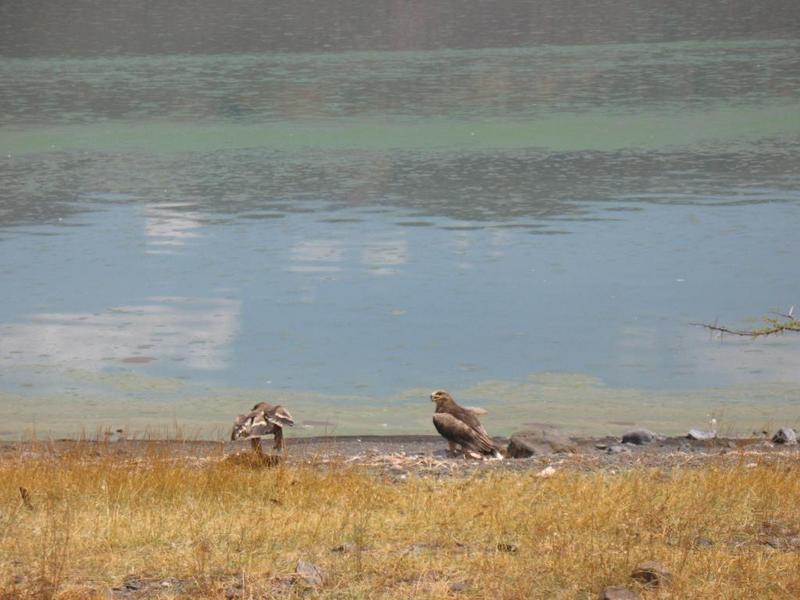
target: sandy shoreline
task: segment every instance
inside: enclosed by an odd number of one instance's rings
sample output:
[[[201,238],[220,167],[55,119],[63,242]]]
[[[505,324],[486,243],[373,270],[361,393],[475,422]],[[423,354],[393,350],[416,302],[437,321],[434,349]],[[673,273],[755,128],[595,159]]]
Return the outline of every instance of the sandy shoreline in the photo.
[[[545,451],[526,458],[507,458],[501,461],[482,461],[447,457],[445,440],[436,435],[405,435],[395,436],[366,435],[362,436],[331,436],[288,438],[285,454],[276,455],[271,448],[271,439],[264,440],[265,456],[277,456],[286,464],[341,464],[374,468],[398,475],[413,473],[452,473],[474,470],[535,471],[550,467],[572,471],[616,470],[633,468],[698,466],[717,460],[730,463],[771,461],[800,458],[800,445],[775,444],[767,438],[717,438],[710,440],[694,440],[683,437],[665,437],[644,445],[622,444],[619,437],[569,437],[572,446],[569,451],[550,452]],[[54,457],[79,450],[93,457],[109,456],[134,459],[146,456],[160,456],[171,459],[204,462],[210,461],[246,459],[252,455],[246,442],[189,440],[124,440],[106,442],[60,439],[51,441],[11,442],[0,443],[0,459]],[[497,436],[494,441],[501,447],[505,447],[509,440]]]

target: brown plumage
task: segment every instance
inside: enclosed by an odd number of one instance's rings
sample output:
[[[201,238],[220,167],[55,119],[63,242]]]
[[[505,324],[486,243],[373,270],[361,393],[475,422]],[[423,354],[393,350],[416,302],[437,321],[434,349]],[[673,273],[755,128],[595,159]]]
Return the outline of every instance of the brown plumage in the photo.
[[[287,426],[294,426],[294,420],[287,410],[280,405],[272,406],[264,401],[255,405],[249,413],[237,416],[234,422],[230,440],[249,439],[253,450],[257,452],[261,452],[261,437],[271,434],[274,436],[274,448],[280,450],[284,448],[282,427]]]
[[[444,390],[436,390],[431,395],[431,400],[436,406],[433,422],[438,432],[448,441],[450,452],[455,454],[459,447],[464,453],[474,453],[486,456],[502,457],[477,417],[478,410],[459,406],[449,393]]]

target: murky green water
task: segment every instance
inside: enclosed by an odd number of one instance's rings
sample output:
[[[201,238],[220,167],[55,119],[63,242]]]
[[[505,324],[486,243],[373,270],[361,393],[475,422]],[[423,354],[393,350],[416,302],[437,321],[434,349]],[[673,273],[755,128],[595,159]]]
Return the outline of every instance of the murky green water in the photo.
[[[103,426],[160,432],[179,426],[200,437],[222,435],[233,414],[264,397],[285,402],[302,426],[295,434],[431,432],[429,390],[445,386],[466,402],[488,407],[488,430],[505,434],[524,423],[549,422],[582,432],[618,431],[634,423],[676,433],[716,417],[722,430],[738,432],[800,422],[800,339],[716,340],[691,322],[716,320],[746,326],[762,314],[798,303],[797,235],[800,214],[800,9],[788,1],[662,4],[504,3],[502,7],[447,2],[283,3],[186,4],[143,8],[126,0],[65,4],[39,0],[0,8],[0,438],[16,438],[28,431],[65,436]]]

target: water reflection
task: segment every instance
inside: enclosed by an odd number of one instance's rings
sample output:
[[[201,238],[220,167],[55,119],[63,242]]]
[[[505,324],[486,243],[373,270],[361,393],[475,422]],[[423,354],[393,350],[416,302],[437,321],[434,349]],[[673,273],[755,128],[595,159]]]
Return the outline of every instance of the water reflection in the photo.
[[[187,203],[159,204],[158,205],[148,204],[144,206],[145,228],[148,248],[147,253],[153,254],[170,252],[172,248],[185,245],[188,240],[199,238],[202,224],[198,213],[192,212],[181,212],[175,209],[185,208],[193,205]]]
[[[380,240],[378,241],[367,241],[361,251],[361,262],[368,268],[370,273],[376,275],[390,275],[396,273],[397,267],[406,263],[409,257],[408,241],[404,240]]]
[[[2,347],[0,366],[10,368],[21,365],[53,364],[61,368],[101,369],[116,365],[145,365],[152,362],[180,362],[190,369],[205,370],[225,369],[229,364],[233,344],[240,327],[240,303],[234,300],[173,297],[152,297],[143,305],[115,307],[99,313],[40,313],[23,322],[0,324]]]
[[[795,158],[800,152],[800,142],[762,142],[737,151],[727,148],[712,154],[713,148],[695,147],[680,151],[546,152],[531,150],[503,150],[462,154],[393,151],[380,157],[381,178],[366,181],[350,173],[372,170],[377,160],[367,152],[351,151],[319,156],[314,153],[282,158],[270,151],[233,151],[215,155],[189,154],[157,157],[135,153],[105,155],[77,166],[68,154],[28,157],[13,169],[0,169],[1,227],[52,222],[107,205],[146,203],[149,211],[186,221],[185,235],[198,233],[191,221],[270,220],[299,212],[320,211],[322,219],[362,218],[356,211],[394,210],[398,224],[409,226],[431,225],[430,217],[443,217],[461,222],[442,224],[454,227],[504,225],[527,228],[532,234],[548,228],[564,230],[563,219],[599,218],[592,202],[605,201],[618,209],[620,204],[721,205],[797,202],[800,177]],[[179,206],[163,199],[167,195],[192,200]],[[71,175],[67,180],[54,174],[67,169]],[[328,215],[327,210],[349,211]],[[85,191],[100,192],[85,198]]]

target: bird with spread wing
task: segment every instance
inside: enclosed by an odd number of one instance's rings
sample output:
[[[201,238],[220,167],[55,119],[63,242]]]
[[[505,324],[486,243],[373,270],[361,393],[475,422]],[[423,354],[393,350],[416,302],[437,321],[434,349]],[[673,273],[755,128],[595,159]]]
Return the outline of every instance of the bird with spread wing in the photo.
[[[457,404],[450,394],[444,390],[437,390],[431,393],[431,401],[436,404],[433,422],[438,432],[448,441],[450,453],[454,454],[461,453],[478,457],[487,457],[502,458],[501,454],[492,441],[477,416],[486,412],[482,409],[463,407]]]
[[[271,433],[274,437],[274,448],[278,450],[284,450],[283,433],[283,426],[294,426],[294,420],[288,411],[281,405],[272,406],[264,401],[255,405],[249,413],[240,415],[235,419],[230,440],[249,439],[253,449],[256,453],[261,453],[261,438]]]

